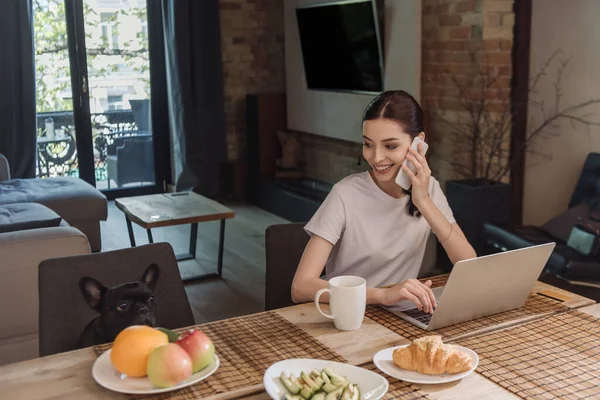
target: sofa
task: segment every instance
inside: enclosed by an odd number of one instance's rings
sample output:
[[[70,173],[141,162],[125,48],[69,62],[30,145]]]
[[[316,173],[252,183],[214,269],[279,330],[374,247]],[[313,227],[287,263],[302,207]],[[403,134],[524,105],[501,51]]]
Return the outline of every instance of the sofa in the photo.
[[[100,221],[107,219],[107,199],[101,192],[81,179],[69,177],[64,177],[37,179],[11,179],[8,160],[0,153],[0,205],[23,203],[39,203],[54,211],[70,225],[82,232],[88,238],[92,251],[97,252],[101,250]]]
[[[47,259],[85,254],[89,254],[91,249],[87,237],[79,230],[67,225],[63,220],[60,226],[15,231],[0,233],[0,256],[3,260],[0,264],[0,314],[2,318],[0,325],[0,365],[21,361],[38,357],[38,267],[40,262]]]
[[[555,241],[556,246],[545,267],[544,274],[553,279],[547,283],[563,286],[559,280],[570,282],[577,282],[581,286],[600,286],[600,255],[590,255],[582,253],[567,244],[571,233],[574,226],[580,224],[600,226],[600,153],[590,153],[587,157],[567,208],[541,226],[501,226],[487,223],[484,227],[484,238],[488,244],[501,251],[512,250]],[[590,295],[581,290],[571,286],[565,289],[586,296]]]

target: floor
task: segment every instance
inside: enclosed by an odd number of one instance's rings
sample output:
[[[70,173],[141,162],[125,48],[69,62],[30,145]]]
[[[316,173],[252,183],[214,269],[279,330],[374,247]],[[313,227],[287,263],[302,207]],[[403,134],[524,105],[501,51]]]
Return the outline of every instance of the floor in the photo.
[[[223,202],[236,212],[236,217],[226,222],[223,267],[223,278],[196,283],[186,284],[186,291],[197,323],[201,323],[264,311],[265,260],[264,231],[270,225],[289,222],[281,218],[249,204],[236,202]],[[208,222],[198,224],[197,256],[195,260],[184,261],[179,264],[183,276],[216,270],[218,247],[219,222]],[[130,246],[124,215],[115,205],[113,201],[109,201],[107,221],[101,223],[103,251],[125,248]],[[152,229],[154,242],[168,241],[172,246],[176,254],[188,252],[190,225]],[[134,232],[137,245],[148,243],[146,231],[134,223]]]

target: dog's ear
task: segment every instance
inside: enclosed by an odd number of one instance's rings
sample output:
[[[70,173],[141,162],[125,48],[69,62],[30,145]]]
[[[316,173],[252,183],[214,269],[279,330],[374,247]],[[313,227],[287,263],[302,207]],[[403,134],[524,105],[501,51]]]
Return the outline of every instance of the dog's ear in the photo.
[[[151,289],[153,292],[154,290],[157,282],[160,275],[160,267],[156,264],[151,264],[145,271],[142,277],[142,282],[146,283]]]
[[[98,312],[102,312],[102,305],[103,299],[107,289],[101,283],[96,280],[88,277],[84,277],[79,280],[79,285],[81,292],[83,296],[90,308]]]

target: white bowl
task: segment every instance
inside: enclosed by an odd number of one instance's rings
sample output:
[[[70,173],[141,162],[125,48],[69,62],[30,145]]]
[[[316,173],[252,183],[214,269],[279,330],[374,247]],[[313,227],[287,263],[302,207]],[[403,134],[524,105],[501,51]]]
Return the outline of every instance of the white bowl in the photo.
[[[465,372],[454,374],[431,375],[418,373],[419,372],[405,370],[398,367],[393,363],[392,355],[394,350],[407,347],[409,344],[385,349],[380,351],[374,356],[373,361],[377,368],[388,375],[403,381],[422,384],[440,384],[455,381],[464,378],[473,372],[478,365],[479,361],[478,355],[473,351],[462,346],[454,345],[457,350],[467,354],[472,357],[473,363],[472,368]]]
[[[270,397],[277,400],[281,400],[287,391],[281,382],[279,378],[283,371],[286,375],[293,374],[299,378],[301,372],[310,373],[311,370],[315,369],[320,371],[325,368],[330,368],[336,373],[347,378],[352,383],[358,385],[361,393],[361,399],[368,400],[376,400],[381,398],[388,391],[388,381],[380,375],[374,372],[362,368],[347,364],[330,361],[314,359],[288,359],[276,363],[270,366],[266,371],[263,378],[265,389]]]
[[[117,392],[131,394],[151,394],[167,392],[177,390],[191,385],[207,378],[211,375],[218,369],[220,362],[218,356],[215,354],[213,362],[203,369],[193,374],[186,380],[177,385],[167,388],[158,388],[153,385],[147,377],[137,378],[127,377],[121,380],[121,374],[115,369],[110,361],[110,353],[113,349],[109,349],[100,356],[95,362],[92,369],[92,373],[93,377],[98,384],[110,390]]]

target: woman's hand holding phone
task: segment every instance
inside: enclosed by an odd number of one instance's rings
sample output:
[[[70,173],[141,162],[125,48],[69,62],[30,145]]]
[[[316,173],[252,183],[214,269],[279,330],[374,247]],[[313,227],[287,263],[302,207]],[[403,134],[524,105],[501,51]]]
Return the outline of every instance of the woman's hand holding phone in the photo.
[[[414,173],[418,172],[417,171],[416,167],[407,156],[404,161],[401,168],[398,173],[396,177],[396,183],[404,189],[408,190],[412,187],[412,182],[410,178],[404,170],[404,166],[406,166]],[[428,147],[427,143],[422,140],[419,136],[418,136],[413,139],[407,155],[410,153],[410,149],[413,149],[423,156],[426,154]]]
[[[429,197],[429,180],[431,175],[431,171],[427,162],[424,156],[426,152],[426,144],[421,141],[421,143],[417,143],[416,150],[412,145],[409,149],[406,160],[413,164],[415,172],[412,171],[407,165],[403,164],[401,168],[401,173],[404,173],[410,180],[412,188],[412,197],[413,201],[417,207],[419,202]]]

